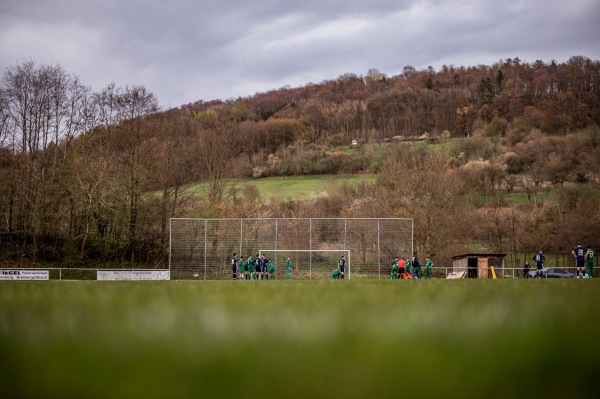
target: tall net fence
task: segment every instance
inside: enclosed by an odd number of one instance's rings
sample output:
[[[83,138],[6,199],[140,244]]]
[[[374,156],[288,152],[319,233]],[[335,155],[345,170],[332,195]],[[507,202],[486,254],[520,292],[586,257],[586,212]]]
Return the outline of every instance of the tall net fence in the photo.
[[[271,219],[171,219],[170,248],[169,262],[171,279],[232,279],[231,259],[233,254],[255,257],[259,252],[272,260],[275,265],[275,278],[287,278],[285,263],[289,255],[292,264],[291,279],[330,278],[339,258],[346,250],[349,258],[348,265],[351,278],[373,278],[388,277],[391,260],[395,257],[410,257],[413,252],[413,219],[401,218],[318,218]]]

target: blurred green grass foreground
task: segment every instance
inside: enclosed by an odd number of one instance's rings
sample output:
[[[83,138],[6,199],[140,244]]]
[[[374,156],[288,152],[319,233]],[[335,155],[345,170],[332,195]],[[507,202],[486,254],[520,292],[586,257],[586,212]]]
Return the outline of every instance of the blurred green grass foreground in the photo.
[[[228,281],[108,282],[86,281],[0,282],[0,366],[3,398],[188,398],[261,397],[298,398],[321,397],[360,398],[399,397],[448,397],[495,398],[518,397],[568,398],[596,396],[599,376],[600,280],[537,280],[322,281],[280,281],[258,282]]]

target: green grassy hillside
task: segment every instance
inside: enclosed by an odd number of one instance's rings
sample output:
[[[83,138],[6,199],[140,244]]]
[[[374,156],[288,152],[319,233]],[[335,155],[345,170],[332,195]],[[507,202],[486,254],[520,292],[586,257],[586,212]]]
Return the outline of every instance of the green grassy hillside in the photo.
[[[246,179],[231,181],[238,189],[243,190],[244,186],[249,185],[255,185],[258,189],[261,195],[264,200],[271,198],[280,198],[286,200],[306,200],[311,198],[334,187],[343,181],[345,181],[353,184],[361,181],[372,182],[376,181],[377,176],[373,174],[366,175],[317,175],[295,176],[263,178],[253,179]],[[510,193],[502,193],[501,198],[504,203],[525,204],[530,201],[527,195],[524,191],[517,190]],[[206,192],[208,183],[203,182],[190,186],[189,191],[197,195],[202,195]],[[552,189],[548,188],[541,191],[538,195],[537,200],[542,202],[552,197]],[[497,199],[493,196],[485,197],[482,193],[479,201],[483,204],[494,203]]]
[[[309,199],[314,196],[329,189],[334,185],[342,181],[346,181],[354,183],[362,180],[371,182],[375,180],[375,175],[309,175],[305,176],[296,176],[278,177],[254,179],[247,179],[234,181],[230,182],[242,190],[245,185],[255,185],[259,190],[263,199],[275,197],[287,200],[302,200]],[[207,189],[207,183],[200,183],[191,187],[192,192],[198,194],[204,193]]]

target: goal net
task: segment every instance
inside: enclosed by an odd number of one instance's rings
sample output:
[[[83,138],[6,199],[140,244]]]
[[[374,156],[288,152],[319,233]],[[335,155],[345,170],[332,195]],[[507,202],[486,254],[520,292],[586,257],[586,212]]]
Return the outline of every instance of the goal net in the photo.
[[[401,218],[276,218],[236,219],[207,219],[175,218],[170,220],[170,237],[169,266],[171,279],[231,279],[231,260],[235,252],[237,257],[250,255],[254,257],[261,251],[270,252],[275,260],[277,273],[284,273],[286,256],[294,256],[301,278],[331,278],[331,273],[343,251],[351,253],[351,278],[375,278],[388,277],[391,259],[395,257],[410,257],[413,252],[413,219]]]
[[[346,262],[345,273],[346,278],[351,278],[351,261],[350,250],[284,250],[260,249],[258,255],[263,255],[267,258],[274,261],[276,267],[275,272],[276,278],[287,279],[287,267],[286,263],[289,257],[291,265],[290,279],[314,279],[331,278],[333,270],[337,268],[338,262],[343,255]]]

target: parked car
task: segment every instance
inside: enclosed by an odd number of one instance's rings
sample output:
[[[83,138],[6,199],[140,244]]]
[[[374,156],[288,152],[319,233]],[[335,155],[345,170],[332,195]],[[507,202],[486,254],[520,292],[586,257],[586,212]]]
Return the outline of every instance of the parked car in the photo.
[[[542,271],[542,278],[574,278],[573,274],[563,269],[557,268],[544,268]],[[537,270],[533,270],[528,272],[527,278],[537,278]]]

